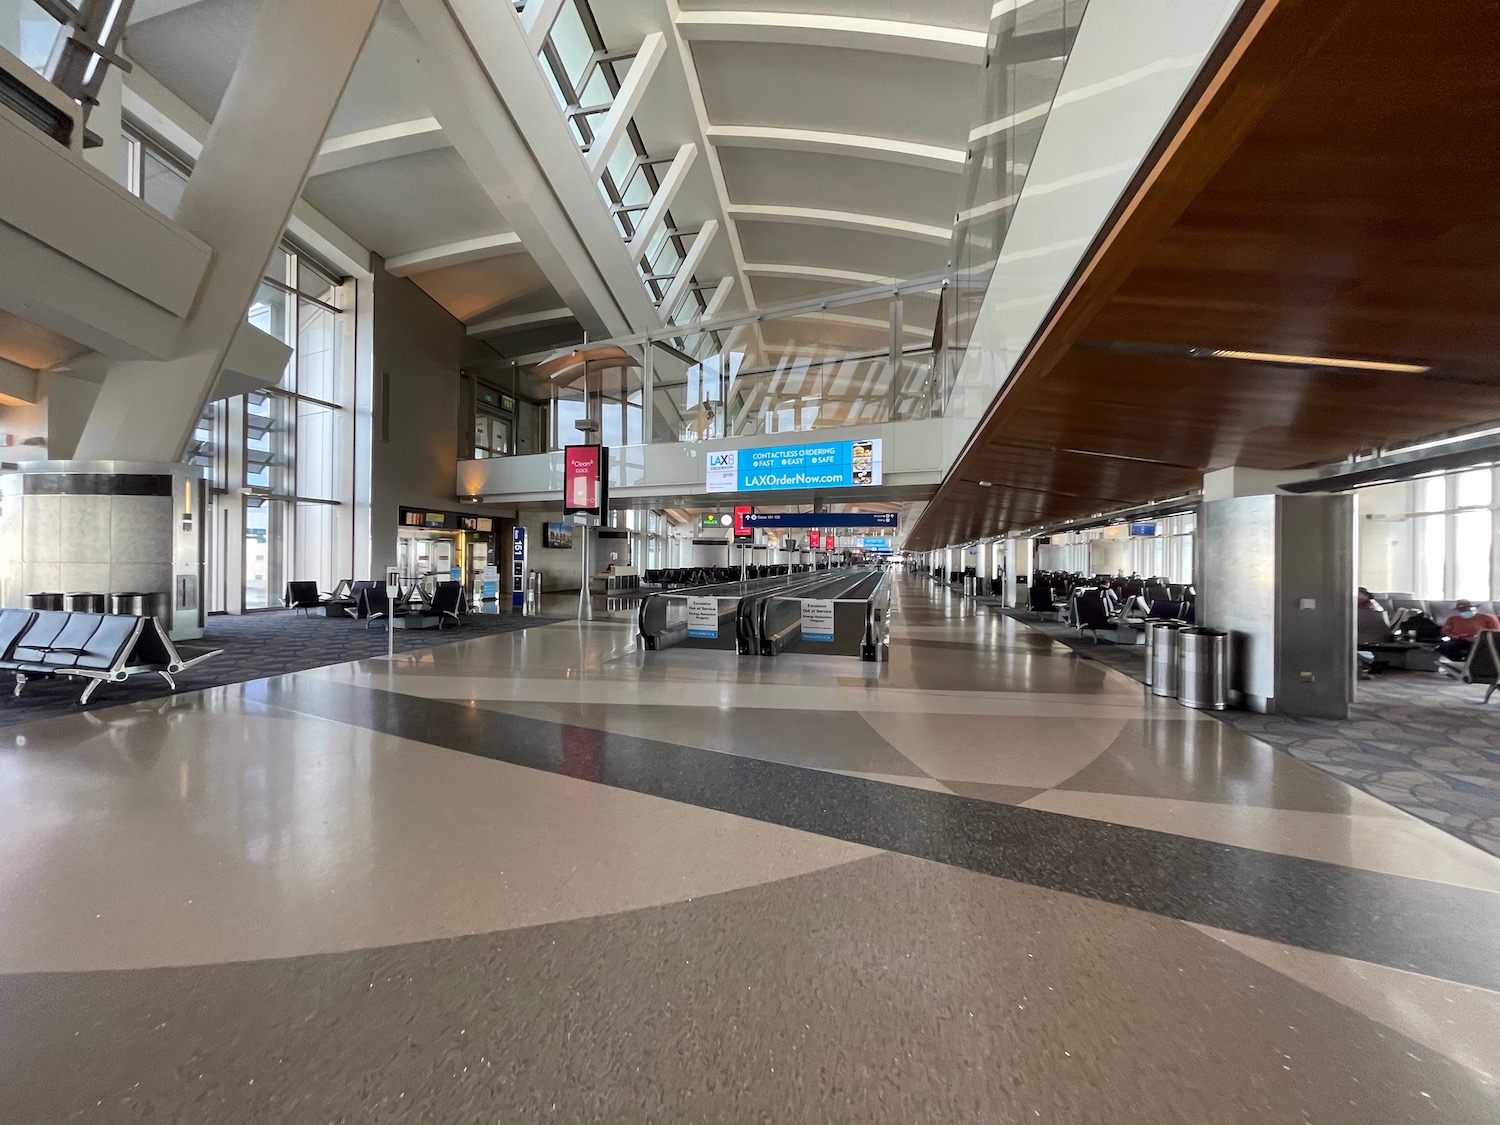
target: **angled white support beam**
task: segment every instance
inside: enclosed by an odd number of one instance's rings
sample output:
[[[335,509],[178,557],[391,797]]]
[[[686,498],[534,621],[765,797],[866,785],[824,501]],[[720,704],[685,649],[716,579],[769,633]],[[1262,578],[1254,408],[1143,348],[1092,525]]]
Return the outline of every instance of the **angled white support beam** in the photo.
[[[687,11],[676,15],[677,29],[687,40],[772,43],[842,48],[903,54],[983,66],[988,32],[873,18],[820,14],[759,11]]]
[[[210,124],[136,63],[125,83],[122,93],[123,107],[154,131],[194,160],[200,155]],[[367,250],[299,196],[287,229],[332,265],[351,276],[369,277],[371,272],[370,254]]]
[[[127,22],[132,25],[151,19],[200,4],[204,0],[135,0]]]
[[[719,221],[714,219],[704,223],[689,249],[661,303],[660,310],[663,320],[670,323],[689,291],[694,273],[700,264],[719,228]]]
[[[748,273],[769,276],[792,277],[867,285],[874,285],[894,280],[889,277],[855,271],[826,267],[809,266],[784,263],[747,263],[744,268]]]
[[[710,322],[721,312],[736,284],[735,279],[731,275],[722,278],[707,302],[700,320]]]
[[[328,139],[321,147],[310,174],[316,176],[398,157],[447,147],[448,143],[436,118],[429,117],[399,122]]]
[[[38,399],[38,383],[39,371],[0,357],[0,402],[35,404]]]
[[[596,176],[601,175],[615,149],[624,137],[631,119],[639,105],[649,83],[665,53],[665,37],[659,32],[651,32],[644,39],[640,49],[632,60],[611,107],[600,124],[587,155],[588,166]]]
[[[780,205],[750,205],[730,204],[729,217],[737,221],[755,221],[839,227],[843,229],[911,238],[946,244],[951,240],[952,233],[950,228],[881,216],[825,209]]]
[[[632,262],[639,263],[644,256],[650,243],[662,223],[696,158],[698,149],[695,143],[681,145],[666,174],[660,179],[660,185],[651,202],[642,216],[628,247]]]
[[[499,234],[455,242],[395,256],[386,261],[386,271],[394,276],[403,277],[440,268],[514,254],[524,251],[520,236],[512,231]]]
[[[771,126],[708,125],[705,138],[716,147],[768,148],[827,153],[872,159],[955,172],[961,171],[966,161],[966,150],[898,140],[879,136]]]
[[[564,322],[575,319],[573,312],[567,308],[558,308],[538,312],[490,318],[467,325],[466,332],[471,337],[492,335],[524,328],[529,328]]]
[[[566,0],[528,0],[524,10],[518,16],[533,53],[539,53],[548,36]]]

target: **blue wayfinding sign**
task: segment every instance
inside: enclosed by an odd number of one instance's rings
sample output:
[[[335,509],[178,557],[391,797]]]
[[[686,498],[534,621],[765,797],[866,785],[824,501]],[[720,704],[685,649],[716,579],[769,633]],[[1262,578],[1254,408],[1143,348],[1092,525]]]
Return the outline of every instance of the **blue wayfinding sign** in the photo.
[[[861,541],[862,548],[867,552],[889,553],[891,550],[891,545],[889,540],[884,538],[866,538]]]
[[[881,439],[860,439],[793,446],[710,451],[707,455],[706,491],[713,493],[755,492],[787,489],[857,487],[882,484]]]
[[[813,529],[826,528],[895,528],[898,524],[898,513],[892,512],[876,513],[750,513],[742,518],[748,527]]]

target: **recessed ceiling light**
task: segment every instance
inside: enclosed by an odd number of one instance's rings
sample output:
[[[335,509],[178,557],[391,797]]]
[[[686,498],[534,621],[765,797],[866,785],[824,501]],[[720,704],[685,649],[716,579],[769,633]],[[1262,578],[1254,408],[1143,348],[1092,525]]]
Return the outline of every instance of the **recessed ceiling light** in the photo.
[[[1204,351],[1196,351],[1195,354],[1216,358],[1287,365],[1309,366],[1400,373],[1421,374],[1431,371],[1431,366],[1396,362],[1307,356],[1218,349]]]

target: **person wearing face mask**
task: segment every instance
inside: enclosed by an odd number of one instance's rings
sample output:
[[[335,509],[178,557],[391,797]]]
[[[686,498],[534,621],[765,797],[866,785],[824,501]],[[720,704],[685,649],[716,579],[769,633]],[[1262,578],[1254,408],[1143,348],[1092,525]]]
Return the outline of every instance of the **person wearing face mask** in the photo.
[[[1445,639],[1438,645],[1436,652],[1440,659],[1460,665],[1466,660],[1475,638],[1484,630],[1500,630],[1500,620],[1491,614],[1480,612],[1468,600],[1460,600],[1455,603],[1455,611],[1443,624],[1442,628]]]

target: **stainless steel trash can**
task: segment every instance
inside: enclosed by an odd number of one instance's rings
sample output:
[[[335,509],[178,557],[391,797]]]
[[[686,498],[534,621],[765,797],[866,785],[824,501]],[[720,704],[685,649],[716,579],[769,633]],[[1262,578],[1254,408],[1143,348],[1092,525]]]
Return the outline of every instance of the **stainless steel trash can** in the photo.
[[[970,597],[977,596],[979,583],[977,577],[971,576],[965,576],[963,580],[963,591],[965,596]]]
[[[28,608],[34,611],[62,611],[64,595],[60,593],[49,593],[44,592],[26,595]]]
[[[1155,644],[1154,622],[1147,621],[1143,630],[1144,649],[1144,682],[1147,686],[1151,686],[1153,681],[1153,663]]]
[[[527,614],[539,614],[543,591],[543,576],[540,571],[533,570],[529,572],[527,586],[524,609]]]
[[[166,595],[143,592],[121,592],[108,595],[109,613],[114,614],[136,616],[160,616]]]
[[[1153,642],[1151,690],[1154,695],[1171,698],[1178,694],[1178,635],[1183,627],[1181,622],[1158,621],[1151,623],[1150,628],[1154,635]]]
[[[104,614],[107,610],[107,597],[104,593],[82,592],[70,592],[63,595],[63,609],[69,612]]]
[[[1182,629],[1177,634],[1179,655],[1178,696],[1183,705],[1198,709],[1224,710],[1227,702],[1228,634],[1222,630],[1195,627]]]

